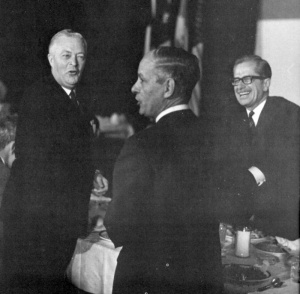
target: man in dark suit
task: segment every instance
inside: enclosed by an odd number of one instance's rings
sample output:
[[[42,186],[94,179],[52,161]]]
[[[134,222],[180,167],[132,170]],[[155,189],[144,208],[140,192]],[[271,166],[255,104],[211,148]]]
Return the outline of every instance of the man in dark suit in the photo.
[[[232,82],[237,100],[242,107],[235,112],[231,111],[225,120],[227,129],[224,133],[223,142],[227,141],[226,146],[222,145],[223,159],[222,164],[226,171],[227,177],[231,175],[233,183],[237,184],[242,175],[247,175],[241,185],[247,186],[250,191],[255,185],[252,206],[254,214],[252,226],[257,229],[262,230],[266,235],[279,236],[293,240],[299,237],[299,148],[300,108],[295,104],[281,97],[269,97],[269,90],[272,73],[269,63],[258,56],[243,56],[234,63]]]
[[[17,116],[8,115],[10,116],[5,117],[0,120],[0,208],[1,206],[3,193],[10,173],[10,169],[15,159],[15,153],[14,149],[15,139],[16,130]],[[0,220],[1,218],[1,211],[0,213]]]
[[[2,212],[2,208],[1,204],[2,204],[3,193],[8,179],[10,174],[10,169],[15,159],[15,154],[14,149],[16,128],[17,116],[13,115],[5,114],[0,120],[0,257],[2,262],[3,250],[3,229]],[[1,261],[0,276],[0,285],[2,285],[3,273],[2,263]]]
[[[64,273],[75,249],[77,237],[87,233],[88,207],[93,182],[94,174],[90,153],[90,144],[92,132],[89,95],[87,91],[78,85],[85,65],[87,45],[81,34],[68,30],[64,30],[57,33],[50,42],[48,58],[51,68],[51,75],[38,81],[26,91],[20,107],[19,118],[16,139],[16,158],[3,202],[4,216],[4,265],[7,275],[8,293],[68,293],[73,291],[65,281]],[[101,176],[97,175],[94,180],[94,188],[99,188],[103,184]]]
[[[155,124],[129,138],[125,144],[115,165],[113,180],[113,196],[104,221],[110,237],[116,246],[124,246],[119,254],[112,293],[221,293],[223,287],[222,282],[220,244],[218,231],[219,225],[209,207],[209,196],[204,190],[206,180],[202,161],[205,156],[197,119],[187,105],[194,87],[199,78],[198,60],[195,56],[179,48],[161,47],[146,54],[139,64],[138,78],[132,89],[140,108],[139,113],[155,120]]]

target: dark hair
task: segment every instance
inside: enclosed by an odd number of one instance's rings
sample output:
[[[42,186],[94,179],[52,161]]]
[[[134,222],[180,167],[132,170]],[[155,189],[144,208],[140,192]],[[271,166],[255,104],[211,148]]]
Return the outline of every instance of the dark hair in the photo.
[[[53,36],[51,40],[48,49],[50,54],[50,50],[51,48],[59,37],[64,36],[68,37],[79,38],[84,46],[85,51],[87,51],[87,43],[83,36],[80,33],[72,31],[71,29],[65,29],[58,32]]]
[[[270,66],[268,62],[257,55],[246,55],[237,59],[234,64],[234,68],[239,64],[250,61],[255,63],[256,65],[256,69],[257,73],[264,77],[269,78],[273,77],[272,76],[272,71]]]
[[[187,102],[190,98],[193,90],[200,77],[199,61],[196,56],[180,48],[172,47],[160,47],[153,50],[149,53],[153,56],[156,68],[160,70],[161,74],[158,78],[158,82],[163,82],[166,77],[170,77],[174,79],[175,83],[175,93],[181,97]]]
[[[17,116],[15,115],[16,116],[11,116],[4,118],[0,120],[0,150],[4,149],[6,145],[15,140],[16,129],[17,121]]]

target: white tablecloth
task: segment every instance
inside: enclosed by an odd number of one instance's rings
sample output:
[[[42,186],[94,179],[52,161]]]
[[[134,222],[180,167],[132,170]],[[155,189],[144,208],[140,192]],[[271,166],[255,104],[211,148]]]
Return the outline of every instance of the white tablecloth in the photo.
[[[70,281],[78,288],[90,293],[99,294],[111,294],[115,270],[119,253],[121,251],[121,247],[115,248],[113,243],[109,240],[105,240],[99,237],[98,233],[95,232],[85,239],[78,239],[75,251],[67,270],[67,275]]]
[[[90,293],[97,294],[112,294],[112,289],[115,269],[117,264],[117,258],[122,248],[123,247],[115,248],[113,243],[109,240],[102,239],[98,232],[94,232],[85,239],[78,239],[76,248],[72,259],[67,270],[67,275],[70,281],[78,288]],[[282,262],[273,266],[270,266],[269,270],[273,276],[279,276],[284,282],[283,288],[275,289],[270,289],[262,293],[295,294],[299,294],[299,284],[294,282],[289,279],[289,273]],[[223,263],[234,263],[253,264],[257,261],[252,248],[251,251],[251,257],[242,259],[235,257],[234,253],[229,251],[226,255],[226,257],[222,259]],[[241,291],[236,292],[234,288],[230,287],[226,289],[233,293],[259,293],[257,292],[251,292],[250,288],[244,289]]]

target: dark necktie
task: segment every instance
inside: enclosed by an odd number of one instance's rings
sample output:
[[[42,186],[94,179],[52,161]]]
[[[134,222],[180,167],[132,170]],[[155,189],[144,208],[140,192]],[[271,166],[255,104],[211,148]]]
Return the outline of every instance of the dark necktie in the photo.
[[[255,127],[254,121],[252,117],[254,114],[254,113],[252,110],[249,114],[249,123],[250,129],[256,128]]]
[[[77,108],[79,106],[78,101],[77,101],[75,92],[72,90],[71,91],[69,95],[71,99],[71,100],[74,104]]]

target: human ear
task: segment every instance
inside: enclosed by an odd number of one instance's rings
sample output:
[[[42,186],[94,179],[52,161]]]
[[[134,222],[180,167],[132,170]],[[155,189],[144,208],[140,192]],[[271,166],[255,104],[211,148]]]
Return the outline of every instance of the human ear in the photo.
[[[264,79],[263,89],[265,92],[269,90],[271,82],[271,79],[269,78],[265,78],[267,79]]]
[[[175,83],[174,79],[170,78],[168,78],[165,82],[165,89],[164,98],[170,98],[173,94],[175,90]]]
[[[50,53],[47,55],[50,66],[52,67],[53,61],[53,57]]]

